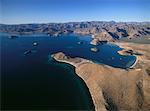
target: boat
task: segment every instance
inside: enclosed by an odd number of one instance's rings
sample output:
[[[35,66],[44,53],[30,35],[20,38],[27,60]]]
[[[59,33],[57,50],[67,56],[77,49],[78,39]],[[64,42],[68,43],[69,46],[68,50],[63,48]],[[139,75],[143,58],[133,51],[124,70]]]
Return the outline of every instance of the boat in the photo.
[[[92,52],[98,52],[100,50],[95,47],[94,47],[90,49]]]
[[[37,46],[38,44],[39,43],[35,42],[34,41],[33,46]]]
[[[47,33],[47,36],[51,36],[51,34],[49,33]]]
[[[18,38],[18,36],[16,35],[10,35],[12,36],[7,37],[11,39]]]
[[[24,56],[25,55],[32,53],[32,51],[30,50],[28,50],[24,52]]]
[[[76,42],[79,44],[83,44],[83,41],[78,41],[80,42]]]

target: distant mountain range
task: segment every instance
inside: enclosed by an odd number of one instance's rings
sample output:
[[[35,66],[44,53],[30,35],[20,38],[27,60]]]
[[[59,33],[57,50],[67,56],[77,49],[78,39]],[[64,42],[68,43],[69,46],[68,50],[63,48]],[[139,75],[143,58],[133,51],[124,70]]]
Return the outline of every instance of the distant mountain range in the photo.
[[[10,25],[0,24],[0,32],[3,32],[13,34],[18,34],[22,35],[23,34],[27,34],[42,33],[47,34],[50,36],[58,36],[64,34],[69,34],[73,33],[75,34],[90,35],[88,34],[92,35],[97,38],[109,40],[116,40],[124,37],[129,38],[134,38],[150,36],[150,22],[116,22],[112,21],[108,22],[102,21],[93,21],[89,22],[76,22],[60,23],[56,23],[38,24],[28,24]]]

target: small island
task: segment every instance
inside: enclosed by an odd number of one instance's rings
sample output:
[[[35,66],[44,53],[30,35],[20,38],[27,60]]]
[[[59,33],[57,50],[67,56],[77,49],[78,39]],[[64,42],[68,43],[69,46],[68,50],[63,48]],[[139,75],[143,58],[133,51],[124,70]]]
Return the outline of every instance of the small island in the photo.
[[[93,52],[98,52],[100,50],[98,48],[94,47],[93,46],[90,50]]]

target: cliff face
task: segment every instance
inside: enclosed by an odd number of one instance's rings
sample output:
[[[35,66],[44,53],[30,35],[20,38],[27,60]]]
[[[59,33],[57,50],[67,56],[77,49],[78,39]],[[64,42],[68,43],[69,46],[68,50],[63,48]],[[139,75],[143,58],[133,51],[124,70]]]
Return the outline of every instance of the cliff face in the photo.
[[[66,59],[65,54],[60,53],[54,54],[53,56],[57,61],[70,63],[76,67],[75,70],[77,75],[81,77],[84,80],[88,87],[92,97],[95,107],[96,111],[146,111],[150,110],[150,66],[149,49],[143,49],[143,47],[148,47],[150,46],[145,44],[139,45],[132,43],[123,44],[125,43],[120,43],[118,44],[124,48],[125,48],[129,47],[144,54],[140,57],[144,58],[142,59],[139,58],[139,60],[136,66],[132,69],[126,70],[118,68],[114,68],[109,66],[96,64],[81,58],[75,59],[77,58],[67,58]],[[61,54],[61,57],[57,55]],[[77,63],[77,60],[81,60],[79,61]]]

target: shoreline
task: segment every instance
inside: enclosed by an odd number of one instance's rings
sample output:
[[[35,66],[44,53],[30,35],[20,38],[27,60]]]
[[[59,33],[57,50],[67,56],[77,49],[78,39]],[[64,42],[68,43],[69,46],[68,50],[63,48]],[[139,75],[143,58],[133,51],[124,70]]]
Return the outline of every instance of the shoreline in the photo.
[[[102,72],[106,73],[107,71],[111,70],[114,71],[115,69],[115,73],[117,69],[118,70],[122,72],[125,72],[125,69],[117,68],[112,67],[104,64],[104,65],[97,64],[89,60],[88,60],[81,58],[75,57],[77,58],[73,58],[66,56],[63,52],[59,52],[54,54],[53,54],[50,56],[56,60],[56,61],[69,64],[75,67],[75,73],[80,77],[81,77],[86,84],[89,89],[89,91],[91,95],[95,108],[96,111],[108,111],[105,108],[106,103],[105,102],[104,98],[103,98],[103,94],[104,93],[100,92],[100,95],[94,94],[98,92],[93,91],[93,85],[91,85],[87,79],[87,76],[86,78],[83,72],[83,75],[79,72],[83,69],[81,68],[81,70],[78,70],[79,68],[85,65],[91,65],[91,67],[86,69],[88,70],[90,69],[90,72],[93,71],[91,72],[95,71],[94,68],[90,68],[93,67],[93,65],[97,65],[95,66],[98,67],[102,68]],[[97,101],[97,97],[100,98],[102,98],[101,100],[98,99]],[[98,70],[96,67],[96,73],[97,73],[97,69]],[[96,86],[97,88],[97,84],[95,84]],[[100,89],[98,88],[98,90],[102,90]],[[132,66],[134,66],[133,64]],[[111,71],[109,73],[111,72],[112,73]]]
[[[138,56],[134,55],[131,56],[134,56],[136,60],[135,61],[132,65],[131,64],[129,68],[133,68],[137,65],[138,61],[139,61]],[[125,56],[125,55],[129,55],[130,54],[126,53],[127,49],[123,49],[119,51],[118,50],[118,54]],[[120,47],[120,46],[119,45],[119,47]]]
[[[135,43],[121,42],[115,42],[115,44],[124,49],[117,52],[121,55],[131,55],[135,56],[137,60],[135,62],[131,68],[136,67],[141,67],[142,64],[145,64],[143,65],[147,64],[149,66],[148,64],[150,63],[150,49],[149,51],[150,47],[150,44],[139,44]]]
[[[96,111],[106,111],[110,106],[110,108],[114,105],[119,110],[126,110],[124,109],[131,110],[137,110],[141,109],[144,110],[148,108],[143,106],[147,105],[148,107],[150,97],[148,91],[149,93],[149,82],[148,78],[150,73],[146,70],[149,70],[150,66],[150,57],[148,47],[149,49],[150,45],[145,45],[145,44],[138,46],[140,45],[129,43],[114,43],[117,45],[122,48],[124,49],[120,51],[118,51],[119,54],[124,55],[130,55],[130,53],[126,53],[126,51],[131,49],[142,54],[143,55],[137,55],[133,53],[133,54],[136,58],[135,62],[131,65],[129,70],[121,69],[122,68],[117,68],[106,65],[97,64],[89,60],[88,60],[81,58],[73,58],[66,56],[63,52],[59,52],[52,55],[51,57],[52,57],[57,61],[67,63],[73,65],[75,68],[75,73],[80,77],[81,77],[86,84],[89,89],[95,108]],[[142,94],[138,92],[140,92],[145,92]],[[149,98],[147,99],[143,99],[143,98]],[[147,47],[146,49],[144,48]],[[111,98],[112,100],[109,99]]]
[[[98,103],[97,105],[97,100],[95,96],[95,94],[93,94],[93,90],[91,90],[91,86],[89,84],[87,80],[85,80],[84,76],[80,75],[80,72],[79,74],[77,70],[78,68],[79,67],[85,64],[85,65],[88,64],[96,64],[92,62],[92,61],[81,58],[77,58],[76,56],[76,58],[72,58],[68,57],[62,52],[57,52],[59,53],[53,54],[50,56],[56,60],[56,61],[69,64],[75,67],[75,73],[80,77],[81,77],[87,86],[89,90],[89,92],[92,98],[92,100],[94,104],[95,110],[97,111],[101,110],[99,111],[108,111],[105,109],[105,105],[99,105],[102,107],[99,107]],[[77,61],[74,59],[79,59],[79,62],[76,63],[75,61]],[[102,96],[102,92],[100,96],[101,98]],[[59,55],[61,56],[58,56]],[[104,101],[103,102],[104,104]]]
[[[136,56],[135,55],[136,60],[135,61],[130,67],[131,68],[133,68],[137,65],[138,61],[138,57]]]
[[[92,61],[86,59],[80,58],[79,57],[76,57],[76,58],[68,58],[68,60],[67,59],[65,60],[65,59],[59,59],[58,57],[56,57],[56,54],[61,54],[61,56],[63,56],[67,58],[67,56],[63,53],[62,52],[58,52],[59,53],[53,54],[50,56],[60,63],[59,62],[67,63],[75,67],[78,67],[80,65],[85,63],[93,63]],[[70,59],[70,60],[69,60]],[[75,59],[76,59],[76,60]],[[75,61],[75,62],[74,62]]]

